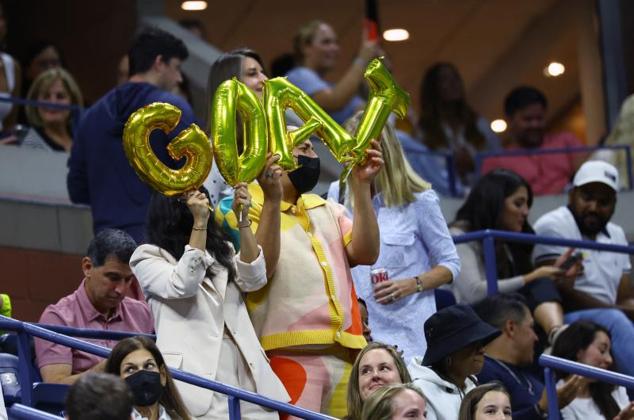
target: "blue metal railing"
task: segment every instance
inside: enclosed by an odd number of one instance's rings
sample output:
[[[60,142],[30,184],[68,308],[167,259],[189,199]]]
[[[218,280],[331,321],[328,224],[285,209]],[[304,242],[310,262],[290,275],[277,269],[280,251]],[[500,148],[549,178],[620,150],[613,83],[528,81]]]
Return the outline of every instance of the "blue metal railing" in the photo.
[[[140,336],[144,336],[156,341],[156,336],[151,334],[132,332],[109,331],[90,329],[68,327],[64,326],[35,323],[33,325],[68,336],[75,337],[97,339],[118,341],[129,337]]]
[[[599,150],[623,150],[626,156],[627,168],[627,180],[629,189],[634,189],[634,183],[631,159],[631,147],[628,145],[605,145],[601,146],[583,146],[563,148],[528,149],[509,150],[490,152],[480,152],[475,155],[475,172],[478,177],[481,173],[482,165],[485,159],[493,157],[504,157],[525,156],[549,154],[576,153],[584,153],[593,152]]]
[[[498,289],[497,284],[497,271],[495,245],[495,239],[500,239],[513,242],[532,243],[536,243],[569,247],[575,248],[588,249],[630,254],[634,254],[634,246],[629,246],[608,244],[585,240],[571,240],[567,239],[541,236],[531,234],[487,229],[486,230],[471,232],[453,237],[455,243],[457,244],[474,241],[482,241],[487,285],[487,290],[489,295],[497,293]]]
[[[46,412],[35,409],[31,407],[16,403],[7,409],[10,419],[21,420],[58,420],[62,418]]]
[[[634,378],[626,375],[601,369],[580,363],[556,357],[550,355],[542,354],[539,359],[539,363],[544,369],[546,390],[548,399],[548,405],[549,419],[554,420],[559,420],[560,416],[559,413],[558,400],[553,369],[575,374],[605,382],[626,387],[634,390]]]
[[[29,365],[32,359],[29,337],[35,337],[40,338],[102,357],[107,358],[111,350],[106,348],[58,333],[49,330],[37,325],[0,316],[0,329],[17,332],[18,338],[18,346],[20,366],[18,370],[19,381],[22,387],[21,400],[22,404],[29,406],[34,402],[31,390],[28,384],[34,383]],[[178,380],[227,395],[228,399],[230,420],[240,420],[240,409],[239,402],[242,400],[308,420],[332,420],[333,418],[282,402],[266,398],[260,395],[191,374],[174,368],[170,368],[173,377]]]
[[[16,105],[30,106],[37,107],[43,107],[55,109],[65,110],[69,110],[75,112],[81,111],[83,108],[78,105],[71,104],[67,105],[44,101],[35,100],[31,100],[17,97],[8,96],[0,96],[0,102],[5,102],[12,103]]]
[[[62,104],[45,101],[33,100],[18,97],[8,96],[0,96],[0,103],[5,102],[11,103],[15,105],[29,106],[34,107],[42,107],[63,110],[69,110],[71,113],[72,122],[73,126],[77,126],[83,109],[81,106],[73,104]]]
[[[587,240],[574,240],[540,236],[531,234],[494,230],[481,230],[453,237],[455,244],[481,240],[483,249],[488,295],[498,293],[495,242],[496,238],[512,242],[535,243],[585,249],[589,249],[620,253],[634,254],[634,246],[606,244]],[[542,354],[539,360],[540,365],[544,367],[544,374],[548,403],[549,420],[559,420],[560,417],[553,369],[559,370],[588,377],[634,389],[634,377],[608,371],[548,355]]]

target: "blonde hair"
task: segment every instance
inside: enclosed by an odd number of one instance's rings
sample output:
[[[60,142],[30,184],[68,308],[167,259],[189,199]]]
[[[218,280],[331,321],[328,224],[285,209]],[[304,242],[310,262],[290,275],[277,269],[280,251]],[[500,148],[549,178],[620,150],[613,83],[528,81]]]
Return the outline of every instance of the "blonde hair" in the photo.
[[[612,145],[618,145],[620,144],[631,145],[634,134],[634,95],[630,95],[623,103],[616,123],[611,132],[606,139],[605,144]],[[613,159],[603,159],[615,165],[618,169],[621,180],[628,179],[627,170],[627,156],[624,151],[623,150],[613,151],[615,156]]]
[[[400,142],[396,136],[394,129],[387,123],[381,133],[380,141],[384,163],[383,167],[376,177],[374,183],[374,188],[377,193],[382,193],[384,203],[388,207],[397,207],[409,204],[416,200],[415,193],[426,191],[431,188],[431,184],[420,177],[412,168],[403,153]],[[344,126],[349,133],[354,133],[359,125],[363,111],[360,111],[347,121]]]
[[[394,347],[389,345],[378,342],[371,342],[359,352],[351,370],[350,377],[348,384],[347,397],[348,415],[345,419],[352,420],[360,420],[364,403],[361,397],[359,386],[359,372],[361,360],[367,353],[373,350],[379,349],[387,351],[392,357],[402,383],[411,382],[411,377],[403,360]]]
[[[394,384],[383,387],[374,392],[366,401],[362,409],[361,420],[388,420],[393,418],[392,408],[392,401],[395,396],[406,390],[411,390],[415,392],[426,402],[426,400],[421,390],[417,387],[410,383],[404,384]]]
[[[36,78],[30,88],[27,94],[27,99],[32,100],[38,100],[39,95],[49,89],[56,80],[61,80],[65,90],[67,91],[70,98],[71,104],[83,106],[83,98],[80,90],[76,82],[69,72],[61,68],[52,68],[45,71]],[[40,127],[44,125],[36,106],[26,106],[25,111],[28,122],[31,126]],[[71,119],[69,117],[68,125],[70,128]]]
[[[303,63],[304,58],[303,49],[305,45],[313,43],[312,42],[315,34],[320,25],[327,24],[323,21],[319,20],[313,20],[305,24],[300,27],[293,39],[293,46],[294,54],[296,59],[298,63]]]

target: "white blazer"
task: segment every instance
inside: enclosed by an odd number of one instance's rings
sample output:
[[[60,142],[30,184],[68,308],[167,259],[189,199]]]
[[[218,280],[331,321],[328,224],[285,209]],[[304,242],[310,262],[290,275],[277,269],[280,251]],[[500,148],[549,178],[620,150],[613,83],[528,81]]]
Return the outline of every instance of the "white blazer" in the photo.
[[[157,344],[163,355],[167,365],[213,380],[223,366],[219,359],[225,324],[247,364],[256,386],[258,393],[270,398],[286,402],[290,399],[284,387],[272,370],[254,330],[241,293],[258,290],[266,284],[266,271],[262,249],[256,260],[249,264],[240,261],[238,253],[234,258],[237,275],[234,282],[228,282],[227,270],[213,259],[210,254],[187,245],[179,262],[165,250],[154,245],[145,244],[138,247],[131,258],[130,265],[144,292],[154,316]],[[179,390],[188,409],[193,416],[202,416],[210,409],[213,391],[176,381]]]

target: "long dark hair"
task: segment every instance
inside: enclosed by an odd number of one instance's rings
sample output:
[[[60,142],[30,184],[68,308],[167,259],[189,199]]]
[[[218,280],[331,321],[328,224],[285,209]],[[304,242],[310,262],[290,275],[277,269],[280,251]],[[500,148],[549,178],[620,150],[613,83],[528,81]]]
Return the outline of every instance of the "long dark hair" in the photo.
[[[440,112],[442,105],[442,100],[440,90],[440,74],[442,69],[449,68],[456,74],[462,85],[462,80],[456,68],[453,64],[445,62],[439,62],[429,68],[423,77],[419,93],[421,109],[421,116],[419,120],[419,127],[423,134],[426,145],[432,149],[436,149],[448,146],[449,142],[442,127],[442,117]],[[458,107],[458,115],[464,127],[465,131],[464,135],[467,141],[480,150],[485,147],[486,141],[482,133],[477,129],[477,122],[478,116],[475,112],[467,103],[464,97],[455,105]]]
[[[553,356],[564,358],[573,361],[577,361],[577,355],[579,351],[587,349],[595,339],[598,332],[603,332],[610,338],[610,334],[608,330],[601,326],[590,321],[579,321],[572,324],[561,333],[557,339],[553,348]],[[602,414],[607,419],[612,419],[620,412],[620,408],[614,399],[611,394],[614,389],[614,385],[598,381],[589,384],[590,395]],[[568,373],[562,372],[557,372],[558,378],[568,377]]]
[[[152,356],[161,370],[161,368],[165,371],[166,381],[166,392],[163,393],[159,402],[167,411],[171,418],[190,419],[190,416],[175,385],[171,375],[162,355],[155,343],[149,338],[141,336],[127,338],[120,341],[113,349],[106,363],[105,372],[121,377],[121,372],[120,370],[123,359],[129,354],[137,350],[147,350]]]
[[[457,212],[455,221],[451,225],[463,227],[468,231],[475,231],[487,229],[501,229],[500,221],[506,199],[517,191],[522,186],[526,188],[528,193],[528,206],[531,207],[533,202],[533,194],[530,185],[519,175],[512,171],[504,169],[496,169],[481,177],[471,191],[464,203]],[[512,263],[506,255],[499,255],[498,274],[502,277],[506,277],[528,273],[533,270],[530,255],[533,248],[532,244],[509,243],[505,245],[511,253]],[[523,233],[535,233],[526,220],[522,229]]]
[[[189,240],[194,222],[191,212],[184,201],[180,198],[165,196],[155,191],[151,198],[148,211],[147,230],[147,238],[149,243],[156,245],[166,250],[176,259],[180,259]],[[206,249],[216,260],[220,264],[227,269],[229,282],[235,278],[235,270],[233,262],[234,254],[229,244],[229,239],[216,223],[212,214],[208,220],[207,227]],[[209,198],[209,192],[202,186],[200,190]]]

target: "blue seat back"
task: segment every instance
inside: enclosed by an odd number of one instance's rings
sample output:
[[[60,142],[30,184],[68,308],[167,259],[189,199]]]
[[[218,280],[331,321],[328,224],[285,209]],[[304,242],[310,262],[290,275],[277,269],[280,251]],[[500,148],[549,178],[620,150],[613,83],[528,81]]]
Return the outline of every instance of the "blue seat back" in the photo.
[[[20,401],[20,391],[21,389],[18,378],[18,357],[12,354],[4,353],[0,353],[0,386],[2,386],[2,391],[4,396],[5,402],[9,405],[18,401]]]

